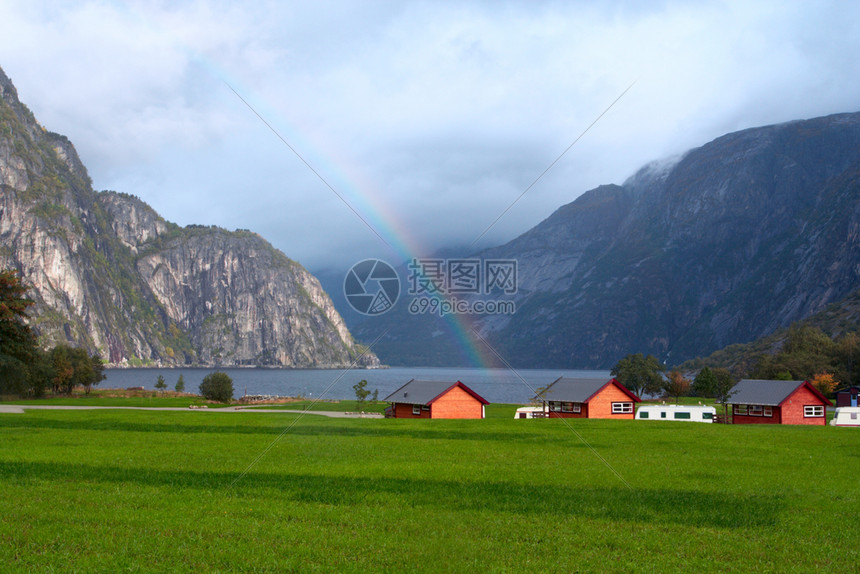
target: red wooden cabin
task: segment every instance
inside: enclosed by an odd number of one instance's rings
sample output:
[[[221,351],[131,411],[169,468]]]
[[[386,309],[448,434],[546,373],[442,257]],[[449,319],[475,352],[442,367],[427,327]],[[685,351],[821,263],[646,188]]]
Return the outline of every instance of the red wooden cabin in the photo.
[[[485,413],[484,408],[488,402],[461,382],[423,381],[412,379],[383,400],[392,404],[386,409],[386,414],[395,418],[470,419],[483,419]]]
[[[732,420],[734,424],[791,424],[826,425],[826,406],[832,406],[831,402],[807,381],[745,380],[739,382],[734,388],[731,397],[726,403],[732,405]]]
[[[639,398],[632,393],[615,378],[607,379],[568,378],[561,377],[549,385],[540,395],[544,402],[544,412],[551,418],[602,418],[633,419],[635,415],[634,403],[640,402]]]

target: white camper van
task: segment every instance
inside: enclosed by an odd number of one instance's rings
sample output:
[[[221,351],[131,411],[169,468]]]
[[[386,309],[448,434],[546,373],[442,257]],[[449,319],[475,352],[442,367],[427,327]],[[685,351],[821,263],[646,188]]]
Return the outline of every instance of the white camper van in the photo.
[[[518,408],[515,414],[514,418],[517,419],[543,418],[545,415],[543,407],[538,407],[531,406],[527,407],[522,407]]]
[[[835,426],[860,426],[860,407],[840,407],[835,409],[835,413],[833,418],[830,422],[830,425]]]
[[[716,414],[716,409],[712,406],[672,405],[664,405],[644,405],[639,407],[636,414],[635,419],[640,420],[686,421],[712,423]]]

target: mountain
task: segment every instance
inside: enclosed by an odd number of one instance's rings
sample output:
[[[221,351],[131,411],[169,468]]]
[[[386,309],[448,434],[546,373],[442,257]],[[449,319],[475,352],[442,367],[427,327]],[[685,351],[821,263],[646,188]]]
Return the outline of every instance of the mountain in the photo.
[[[745,376],[748,369],[756,365],[760,357],[767,355],[774,355],[782,349],[789,338],[791,329],[817,329],[834,340],[838,340],[847,335],[856,334],[860,329],[860,289],[840,300],[828,306],[823,310],[793,324],[788,328],[781,328],[768,335],[750,342],[733,344],[718,350],[705,357],[692,358],[677,367],[684,371],[696,371],[705,366],[728,368],[739,376]]]
[[[182,228],[161,218],[151,207],[131,195],[96,191],[70,140],[41,128],[31,112],[19,101],[14,86],[0,68],[0,268],[16,268],[32,288],[28,295],[36,301],[31,323],[45,344],[68,343],[98,352],[114,365],[261,365],[303,367],[344,366],[361,355],[362,348],[356,344],[320,283],[307,271],[252,231],[228,231],[216,227],[192,226]],[[372,353],[360,358],[366,366],[379,362]]]
[[[481,259],[515,259],[518,263],[519,286],[514,314],[477,317],[473,327],[512,365],[522,367],[607,368],[629,352],[653,353],[673,365],[731,344],[754,340],[821,310],[860,287],[860,114],[852,113],[750,129],[726,135],[679,157],[646,165],[622,185],[604,185],[587,192],[508,244],[474,254]],[[407,332],[420,330],[415,318],[398,326],[368,321],[354,330],[360,337],[371,338],[385,327],[390,329],[376,349],[385,362],[397,363],[398,344]]]

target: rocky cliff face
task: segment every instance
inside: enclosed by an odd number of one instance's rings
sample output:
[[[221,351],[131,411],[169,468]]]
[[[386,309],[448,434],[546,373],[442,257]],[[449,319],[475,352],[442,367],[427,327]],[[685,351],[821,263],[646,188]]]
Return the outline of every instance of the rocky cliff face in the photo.
[[[536,227],[507,244],[475,256],[518,260],[520,284],[515,315],[479,319],[474,326],[516,367],[609,367],[627,353],[650,352],[673,364],[733,343],[750,341],[810,315],[860,288],[860,114],[844,114],[753,129],[723,136],[679,158],[646,166],[621,186],[602,186],[565,205]],[[403,333],[394,328],[376,348],[385,361],[397,364],[396,343]],[[379,322],[355,328],[361,336],[372,337]]]
[[[65,342],[97,350],[113,364],[277,365],[302,367],[344,366],[362,354],[316,278],[254,233],[199,226],[181,228],[166,221],[138,198],[113,192],[96,193],[70,141],[43,129],[19,99],[13,85],[0,69],[0,266],[18,269],[33,288],[29,294],[37,303],[31,322],[46,344]],[[377,358],[369,353],[360,360],[363,365],[376,364]]]
[[[646,166],[620,188],[598,188],[564,207],[536,228],[493,253],[519,260],[523,287],[517,313],[506,325],[491,326],[493,339],[525,365],[548,361],[552,365],[608,366],[628,352],[650,352],[674,363],[734,343],[752,340],[814,313],[860,287],[860,114],[845,114],[731,133],[689,153],[675,163]],[[533,257],[528,244],[542,242],[582,255],[573,260]],[[574,250],[560,240],[559,230],[580,231],[583,239]],[[586,224],[580,215],[597,202],[608,206],[604,212],[592,211]],[[533,287],[531,277],[552,277]]]

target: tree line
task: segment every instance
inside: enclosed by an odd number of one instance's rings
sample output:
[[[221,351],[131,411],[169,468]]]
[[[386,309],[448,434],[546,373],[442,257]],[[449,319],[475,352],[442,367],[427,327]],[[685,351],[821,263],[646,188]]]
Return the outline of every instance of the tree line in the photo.
[[[88,394],[90,389],[104,379],[104,364],[98,353],[90,355],[86,350],[61,344],[47,350],[40,347],[37,338],[27,323],[29,309],[35,304],[26,296],[27,288],[15,270],[2,270],[0,274],[0,395],[8,395],[40,397],[50,390],[55,394],[70,394],[75,387],[82,386]]]
[[[754,358],[735,365],[732,371],[727,368],[703,366],[692,380],[677,368],[670,370],[653,355],[631,354],[621,359],[612,370],[612,375],[638,396],[663,394],[676,399],[682,396],[693,396],[713,398],[723,402],[730,396],[732,387],[742,378],[772,380],[807,380],[826,396],[832,397],[835,390],[855,384],[860,378],[860,337],[855,331],[833,339],[818,328],[807,325],[795,325],[789,328],[781,348],[775,354],[763,353]]]

